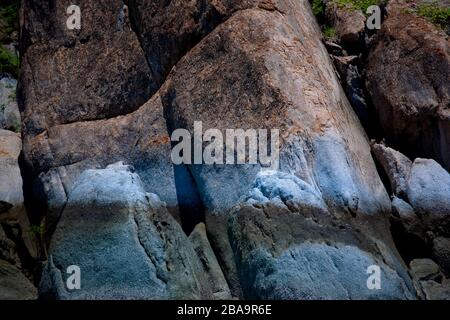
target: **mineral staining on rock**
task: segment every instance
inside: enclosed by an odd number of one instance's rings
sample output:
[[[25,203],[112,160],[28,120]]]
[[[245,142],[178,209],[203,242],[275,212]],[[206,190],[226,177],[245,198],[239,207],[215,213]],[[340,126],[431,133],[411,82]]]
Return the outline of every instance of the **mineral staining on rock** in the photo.
[[[81,28],[66,28],[68,0],[53,4],[24,0],[22,7],[21,67],[17,96],[23,122],[22,137],[12,132],[0,131],[7,143],[0,145],[0,218],[27,222],[28,215],[34,224],[20,228],[34,230],[38,245],[28,238],[12,237],[8,228],[0,230],[0,267],[7,276],[0,275],[0,283],[10,289],[1,291],[5,297],[35,298],[38,283],[40,298],[67,299],[439,299],[448,298],[450,182],[446,133],[447,82],[444,76],[448,63],[448,41],[440,27],[408,11],[403,0],[390,1],[381,31],[367,31],[366,17],[359,1],[325,1],[322,12],[333,27],[333,37],[325,43],[308,1],[255,0],[181,1],[138,0],[78,1],[82,19]],[[201,121],[204,130],[216,129],[225,135],[227,128],[280,130],[280,164],[274,171],[258,165],[172,164],[170,135],[179,128],[193,133],[196,121]],[[0,112],[0,125],[11,130],[11,116],[17,116],[14,102]],[[23,246],[33,261],[43,261],[43,273],[30,275],[30,263],[25,263]],[[398,233],[417,240],[421,250],[405,252]],[[370,267],[379,269],[381,288],[373,290],[367,285]],[[73,266],[82,273],[79,289],[68,286]],[[368,142],[375,132],[377,140],[386,137],[387,145]],[[9,76],[0,83],[15,85]],[[27,216],[24,202],[32,203]],[[2,100],[8,91],[0,86]]]

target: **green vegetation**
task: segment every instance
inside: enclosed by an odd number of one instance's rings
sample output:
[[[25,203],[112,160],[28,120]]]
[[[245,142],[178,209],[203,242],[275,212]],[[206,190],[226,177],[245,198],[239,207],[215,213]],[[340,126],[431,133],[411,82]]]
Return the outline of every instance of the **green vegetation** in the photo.
[[[338,6],[355,10],[360,10],[365,14],[366,14],[367,8],[373,5],[378,5],[382,2],[379,0],[333,0]]]
[[[423,17],[427,19],[433,23],[439,25],[444,29],[450,29],[450,8],[439,7],[435,2],[433,3],[423,4],[418,7],[416,11],[418,15]]]
[[[334,27],[328,26],[324,26],[323,31],[324,38],[329,41],[337,40],[336,39],[337,35],[336,30]]]
[[[30,234],[37,236],[43,236],[45,232],[45,227],[43,223],[39,224],[41,225],[31,225],[28,231],[29,231]]]
[[[0,73],[9,73],[15,77],[19,76],[18,75],[20,62],[19,63],[19,58],[11,53],[7,50],[1,46],[0,47]]]
[[[312,3],[312,9],[315,16],[324,14],[325,8],[325,6],[322,0],[313,0]]]
[[[16,77],[18,76],[19,62],[19,58],[4,48],[3,44],[18,43],[19,17],[18,18],[20,4],[20,0],[0,0],[0,27],[1,25],[0,34],[0,73],[9,73]]]

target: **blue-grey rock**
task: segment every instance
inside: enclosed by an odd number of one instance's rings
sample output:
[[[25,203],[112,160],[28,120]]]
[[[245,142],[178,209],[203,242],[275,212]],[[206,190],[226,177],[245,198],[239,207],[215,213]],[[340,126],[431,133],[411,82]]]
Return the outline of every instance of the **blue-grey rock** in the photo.
[[[439,235],[446,236],[450,236],[450,174],[439,164],[435,161],[430,159],[421,159],[419,158],[414,161],[409,179],[407,184],[408,198],[417,215],[419,215],[425,227],[429,230],[433,231]]]
[[[88,170],[82,173],[71,191],[66,205],[52,238],[49,250],[50,259],[45,269],[40,287],[40,297],[64,299],[205,299],[211,296],[211,291],[204,278],[200,262],[188,239],[176,222],[156,195],[146,193],[138,175],[127,166],[118,163],[101,170]],[[71,265],[79,266],[81,273],[81,290],[71,290],[65,285],[68,278],[67,269]]]

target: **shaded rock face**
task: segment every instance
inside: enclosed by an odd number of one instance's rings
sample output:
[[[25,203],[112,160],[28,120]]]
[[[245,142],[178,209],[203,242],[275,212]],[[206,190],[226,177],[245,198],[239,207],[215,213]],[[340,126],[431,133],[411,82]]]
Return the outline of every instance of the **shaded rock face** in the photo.
[[[186,13],[171,6],[163,11],[159,2],[127,1],[137,38],[126,23],[122,31],[108,27],[105,35],[87,37],[93,29],[113,21],[122,5],[114,0],[101,18],[86,21],[86,29],[74,34],[54,26],[66,21],[44,20],[46,10],[62,10],[65,3],[48,9],[45,4],[26,7],[22,9],[28,14],[23,23],[26,48],[19,92],[24,123],[24,157],[35,179],[35,194],[47,204],[47,224],[55,228],[49,251],[51,257],[42,278],[41,296],[62,298],[200,298],[227,291],[222,280],[209,289],[200,285],[205,270],[180,229],[171,222],[172,230],[155,231],[151,224],[160,219],[171,220],[164,209],[155,209],[152,200],[144,200],[146,191],[158,195],[169,207],[180,206],[180,199],[198,200],[205,207],[207,233],[233,295],[241,297],[288,299],[311,298],[412,298],[412,285],[392,242],[387,221],[391,203],[373,162],[367,137],[342,90],[321,40],[320,31],[306,1],[252,2],[215,1],[202,7],[193,2],[179,4],[189,9]],[[203,129],[280,129],[280,169],[274,177],[259,179],[261,166],[240,165],[214,166],[195,165],[178,168],[171,165],[169,133],[178,128],[192,129],[194,121],[203,121]],[[75,97],[60,88],[43,87],[52,82],[31,80],[55,74],[45,66],[61,67],[70,62],[87,79],[99,84],[103,78],[124,67],[132,69],[118,80],[108,80],[108,90],[94,99],[100,99],[94,108],[89,97]],[[66,267],[77,263],[85,272],[86,290],[70,292],[65,289]],[[189,265],[189,277],[176,269],[162,276],[158,265],[152,269],[151,257],[165,254],[178,267],[181,260]],[[385,287],[379,292],[366,291],[367,269],[372,263],[380,266]],[[154,27],[146,12],[165,12],[184,28],[166,30],[168,24]],[[102,49],[111,66],[86,69],[89,59]],[[110,167],[104,171],[86,170],[103,168],[116,161],[132,164],[141,180],[126,170]],[[70,83],[78,78],[64,68],[55,85]],[[148,95],[144,89],[162,81],[161,89],[145,103]],[[112,102],[120,101],[131,90],[140,99],[129,99],[117,110]],[[82,3],[83,16],[93,14],[99,4]],[[262,222],[269,230],[262,241],[253,230]],[[116,44],[117,37],[131,37],[117,50],[103,50]],[[347,272],[338,272],[347,259],[359,261]],[[136,70],[149,75],[141,81],[129,80]],[[109,283],[93,269],[104,264]],[[316,287],[305,280],[309,276],[324,278]],[[78,249],[88,244],[92,261]],[[112,256],[105,251],[112,243],[119,250]],[[122,265],[125,255],[133,263],[127,271]],[[123,63],[122,54],[129,56],[126,66],[113,63],[117,59]],[[145,233],[149,243],[139,244],[140,233]],[[46,54],[62,59],[47,64]],[[115,188],[114,179],[125,179],[122,187]],[[254,189],[259,190],[265,200],[254,198]],[[142,67],[143,52],[151,68]],[[315,267],[311,272],[304,267],[305,260]],[[206,274],[214,283],[219,275]],[[73,92],[83,91],[75,81]],[[136,49],[138,36],[144,50]],[[94,202],[102,193],[106,195],[102,201]],[[210,250],[197,250],[210,257]],[[191,40],[201,41],[191,49]],[[186,42],[173,50],[177,41]],[[338,288],[333,292],[326,283]],[[216,265],[209,257],[207,265]],[[263,204],[253,204],[247,197]],[[176,246],[179,257],[171,250]],[[91,42],[100,49],[88,47]],[[270,276],[270,270],[276,270],[276,275]],[[189,12],[198,12],[193,19]]]
[[[433,261],[429,259],[416,259],[410,262],[410,272],[413,278],[414,284],[421,297],[428,300],[450,300],[450,280],[444,277],[438,265]]]
[[[135,110],[146,101],[157,88],[152,78],[144,55],[137,38],[124,15],[124,3],[118,0],[98,1],[78,1],[82,17],[82,30],[69,30],[66,26],[67,17],[66,10],[72,3],[68,1],[38,3],[30,0],[22,3],[22,63],[20,82],[27,86],[19,86],[20,96],[20,104],[26,134],[32,136],[43,133],[49,128],[55,125],[74,122],[107,118],[128,113]]]
[[[367,86],[376,109],[382,126],[393,146],[409,156],[435,159],[447,169],[450,169],[449,130],[450,115],[449,111],[450,97],[450,85],[448,81],[448,75],[450,71],[450,40],[444,31],[422,18],[408,12],[409,4],[401,0],[389,2],[387,9],[387,18],[377,36],[368,59],[367,74]]]
[[[203,276],[201,265],[189,241],[157,196],[145,193],[142,183],[138,175],[119,162],[102,170],[87,170],[82,174],[69,195],[69,199],[53,236],[49,251],[50,258],[41,281],[40,296],[64,299],[206,299],[211,297],[211,292]],[[67,275],[65,270],[72,265],[78,265],[81,271],[81,289],[69,291],[66,286]]]
[[[33,300],[37,298],[37,290],[34,286],[23,274],[18,268],[6,262],[7,261],[0,260],[0,300]]]
[[[22,146],[20,136],[16,133],[0,129],[0,300],[14,300],[37,299],[37,290],[28,278],[24,275],[24,263],[27,264],[32,257],[36,258],[37,250],[34,237],[29,232],[30,227],[28,217],[25,211],[23,194],[22,189],[22,179],[18,162],[19,154]]]
[[[231,299],[231,294],[229,288],[213,250],[210,245],[207,235],[205,224],[200,222],[189,236],[189,238],[202,264],[204,271],[208,278],[208,280],[212,287],[214,299]]]

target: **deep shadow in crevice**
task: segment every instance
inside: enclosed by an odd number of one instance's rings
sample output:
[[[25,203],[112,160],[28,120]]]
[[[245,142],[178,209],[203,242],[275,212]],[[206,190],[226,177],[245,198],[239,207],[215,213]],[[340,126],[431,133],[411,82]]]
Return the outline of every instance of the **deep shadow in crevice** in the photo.
[[[432,255],[430,246],[420,237],[417,235],[407,232],[399,220],[395,217],[391,217],[391,232],[396,248],[406,264],[409,265],[410,262],[415,259],[426,258],[431,258]]]

